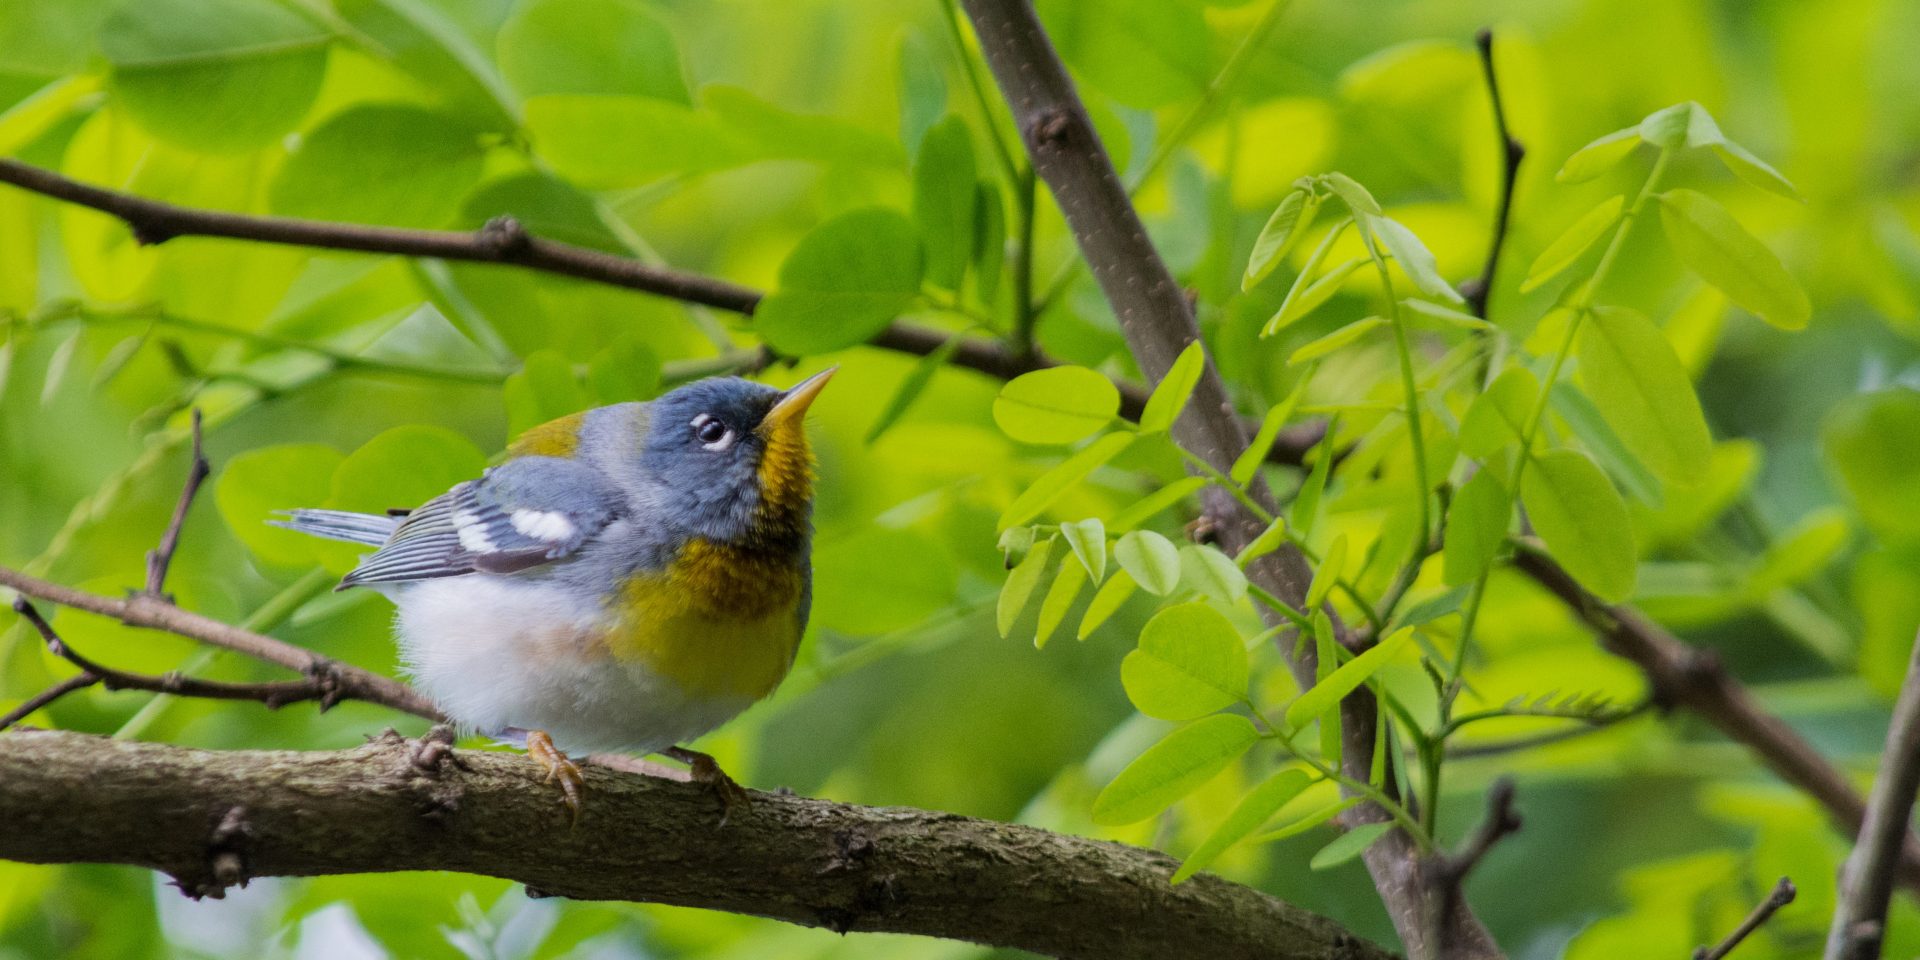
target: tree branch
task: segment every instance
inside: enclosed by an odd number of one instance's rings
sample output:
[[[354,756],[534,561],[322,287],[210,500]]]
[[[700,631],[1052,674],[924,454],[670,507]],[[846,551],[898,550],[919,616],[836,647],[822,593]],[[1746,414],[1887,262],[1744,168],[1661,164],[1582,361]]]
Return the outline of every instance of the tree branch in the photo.
[[[1797,889],[1789,878],[1781,877],[1767,897],[1719,944],[1711,948],[1703,946],[1695,949],[1692,960],[1721,960],[1783,907],[1793,902],[1797,895]]]
[[[1488,254],[1480,276],[1460,285],[1460,292],[1474,315],[1486,320],[1488,303],[1507,235],[1518,169],[1526,154],[1524,146],[1511,135],[1505,113],[1493,57],[1493,35],[1491,29],[1484,28],[1476,33],[1475,42],[1491,104],[1502,157],[1502,177]]]
[[[168,872],[189,895],[215,896],[254,877],[425,870],[470,872],[515,880],[540,893],[579,899],[644,901],[731,911],[842,931],[884,931],[944,937],[1088,960],[1184,956],[1372,960],[1391,956],[1327,920],[1242,886],[1204,875],[1172,887],[1173,859],[1152,851],[943,813],[860,806],[766,793],[754,794],[752,808],[716,833],[711,795],[697,785],[586,768],[591,801],[573,830],[535,764],[510,754],[425,748],[391,734],[344,752],[200,751],[59,732],[15,731],[0,738],[0,858],[38,863],[97,862],[135,865]]]
[[[1838,828],[1850,835],[1859,834],[1868,805],[1846,776],[1784,721],[1765,711],[1739,681],[1729,676],[1715,656],[1691,647],[1629,605],[1609,605],[1586,591],[1556,562],[1534,546],[1523,544],[1515,553],[1515,566],[1565,603],[1599,636],[1604,649],[1638,665],[1647,677],[1657,703],[1664,707],[1683,707],[1701,716],[1729,738],[1748,747],[1774,773],[1820,802]],[[1897,870],[1901,884],[1920,893],[1920,840],[1907,832]]]
[[[1139,367],[1150,382],[1157,382],[1199,333],[1189,301],[1154,248],[1064,68],[1028,0],[962,0],[1036,172],[1046,182],[1117,319]],[[1439,956],[1427,935],[1427,901],[1431,891],[1415,841],[1402,831],[1390,831],[1363,855],[1403,942],[1414,957]],[[1209,356],[1191,399],[1172,428],[1175,442],[1223,473],[1248,443],[1245,425],[1235,416],[1223,381]],[[1345,770],[1361,782],[1370,779],[1377,708],[1371,693],[1362,689],[1341,703]],[[1312,572],[1303,554],[1289,545],[1262,557],[1247,568],[1249,579],[1294,608],[1302,607]],[[1224,491],[1210,487],[1205,506],[1222,547],[1234,553],[1257,537],[1265,525]],[[1473,914],[1461,904],[1447,914],[1448,941],[1462,946],[1450,956],[1498,956],[1497,948]],[[1390,814],[1373,803],[1351,810],[1349,826],[1387,820]],[[1309,653],[1290,662],[1303,687],[1315,681],[1313,655]],[[1268,509],[1273,501],[1263,485],[1256,484],[1251,496]]]
[[[252,215],[185,207],[81,183],[15,159],[0,158],[0,182],[114,216],[129,225],[139,243],[156,244],[180,237],[211,237],[326,249],[508,265],[614,286],[751,316],[764,295],[759,290],[694,273],[653,266],[636,259],[547,239],[531,233],[510,217],[496,218],[477,231],[419,230]],[[952,354],[949,363],[1004,380],[1060,362],[1037,351],[1016,351],[998,342],[968,337]],[[873,347],[922,356],[930,354],[950,338],[948,332],[897,320],[868,342]],[[1281,432],[1270,455],[1276,463],[1298,465],[1325,429],[1311,423]],[[1141,385],[1116,379],[1122,395],[1122,415],[1136,420],[1149,394]]]
[[[157,547],[148,553],[146,593],[170,601],[164,591],[164,583],[172,558],[178,547],[180,536],[189,510],[201,485],[210,474],[211,468],[204,454],[201,410],[196,408],[191,411],[191,462],[188,475],[170,521]]]
[[[1909,670],[1896,701],[1882,759],[1853,852],[1842,869],[1839,898],[1826,947],[1825,960],[1872,960],[1880,955],[1895,874],[1902,865],[1902,846],[1910,838],[1909,826],[1916,795],[1920,790],[1920,638],[1916,639],[1910,658]]]

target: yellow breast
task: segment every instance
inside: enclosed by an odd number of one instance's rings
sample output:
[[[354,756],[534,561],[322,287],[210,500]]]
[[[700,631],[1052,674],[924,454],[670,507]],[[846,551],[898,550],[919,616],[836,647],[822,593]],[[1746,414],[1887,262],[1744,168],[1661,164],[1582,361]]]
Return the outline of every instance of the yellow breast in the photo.
[[[714,696],[742,696],[758,700],[772,692],[791,667],[802,633],[797,610],[802,588],[800,569],[796,560],[693,539],[665,570],[633,576],[621,587],[618,619],[606,636],[609,651],[620,661],[640,664],[675,681],[692,693]]]

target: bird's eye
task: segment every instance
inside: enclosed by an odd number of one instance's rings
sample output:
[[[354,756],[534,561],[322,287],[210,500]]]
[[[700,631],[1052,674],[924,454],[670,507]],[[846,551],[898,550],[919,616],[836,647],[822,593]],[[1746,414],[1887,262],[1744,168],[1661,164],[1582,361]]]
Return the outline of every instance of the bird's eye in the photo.
[[[707,449],[722,450],[729,446],[734,436],[733,432],[723,421],[706,414],[701,414],[692,421],[691,425],[696,437]]]

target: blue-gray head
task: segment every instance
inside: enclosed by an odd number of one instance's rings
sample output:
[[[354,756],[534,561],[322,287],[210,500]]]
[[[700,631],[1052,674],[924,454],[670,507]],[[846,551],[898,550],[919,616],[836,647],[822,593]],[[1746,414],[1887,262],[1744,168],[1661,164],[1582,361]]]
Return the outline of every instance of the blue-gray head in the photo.
[[[804,542],[809,526],[812,496],[811,457],[804,430],[804,412],[838,368],[830,368],[785,391],[736,377],[704,379],[675,389],[648,404],[648,431],[641,457],[643,466],[661,483],[661,495],[669,515],[689,533],[715,541],[783,549]]]

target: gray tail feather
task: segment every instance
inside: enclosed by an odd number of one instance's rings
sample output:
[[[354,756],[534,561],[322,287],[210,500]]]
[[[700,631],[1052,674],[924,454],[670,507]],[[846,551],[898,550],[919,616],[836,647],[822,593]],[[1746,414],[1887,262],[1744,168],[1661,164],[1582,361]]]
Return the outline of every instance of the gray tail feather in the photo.
[[[273,525],[325,538],[367,545],[377,546],[384,545],[404,518],[322,509],[297,509],[276,512],[288,519],[266,521]]]

